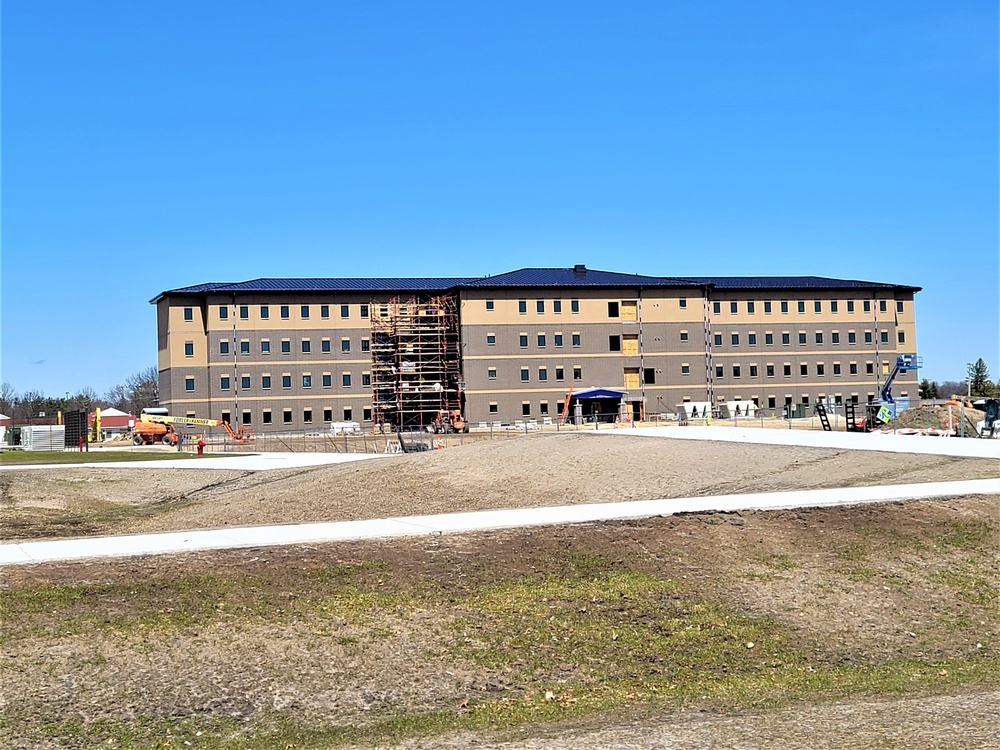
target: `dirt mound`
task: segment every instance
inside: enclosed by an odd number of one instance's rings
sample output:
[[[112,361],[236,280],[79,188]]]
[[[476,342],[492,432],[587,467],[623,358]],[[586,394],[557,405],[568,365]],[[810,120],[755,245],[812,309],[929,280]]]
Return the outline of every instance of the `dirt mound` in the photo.
[[[889,424],[889,428],[907,428],[924,429],[928,428],[941,429],[949,429],[958,425],[963,410],[958,407],[951,407],[951,422],[949,422],[949,409],[945,406],[921,406],[904,410],[898,418]],[[964,413],[967,418],[966,426],[968,430],[970,422],[974,425],[985,418],[984,412],[971,408],[965,408]]]

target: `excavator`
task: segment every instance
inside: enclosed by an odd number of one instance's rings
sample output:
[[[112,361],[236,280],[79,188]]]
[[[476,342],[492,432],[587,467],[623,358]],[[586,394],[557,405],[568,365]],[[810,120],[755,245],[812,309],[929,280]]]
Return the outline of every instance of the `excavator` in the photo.
[[[135,423],[132,433],[132,441],[134,445],[151,445],[158,442],[164,445],[176,445],[181,439],[175,428],[174,424],[215,427],[222,426],[232,440],[236,443],[246,443],[253,440],[253,434],[247,427],[241,426],[234,431],[228,422],[221,420],[204,419],[191,417],[180,417],[163,414],[153,413],[143,410],[139,420]]]

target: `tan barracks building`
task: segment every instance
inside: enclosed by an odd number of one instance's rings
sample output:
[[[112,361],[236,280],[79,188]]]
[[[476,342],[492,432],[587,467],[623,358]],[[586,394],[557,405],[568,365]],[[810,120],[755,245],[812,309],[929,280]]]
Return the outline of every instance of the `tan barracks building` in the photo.
[[[685,403],[754,403],[765,414],[781,415],[786,407],[809,414],[814,403],[873,402],[900,354],[916,352],[914,297],[919,287],[817,277],[729,277],[671,278],[592,270],[580,265],[571,268],[523,269],[484,278],[366,278],[262,279],[233,283],[209,283],[165,291],[156,297],[161,405],[175,415],[220,419],[258,431],[325,430],[334,421],[359,421],[364,427],[428,425],[440,409],[461,409],[472,424],[557,420],[564,409],[590,418],[639,420],[680,411]],[[895,397],[917,402],[917,373],[911,370],[894,380]]]

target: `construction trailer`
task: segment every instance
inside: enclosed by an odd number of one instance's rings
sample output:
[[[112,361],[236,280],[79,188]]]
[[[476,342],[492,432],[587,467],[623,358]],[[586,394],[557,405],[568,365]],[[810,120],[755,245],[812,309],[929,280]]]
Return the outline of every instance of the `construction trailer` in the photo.
[[[455,296],[445,295],[426,298],[394,299],[386,303],[374,305],[372,309],[371,325],[373,420],[377,425],[400,429],[425,429],[439,421],[441,414],[464,413],[464,382],[462,374],[458,300]]]

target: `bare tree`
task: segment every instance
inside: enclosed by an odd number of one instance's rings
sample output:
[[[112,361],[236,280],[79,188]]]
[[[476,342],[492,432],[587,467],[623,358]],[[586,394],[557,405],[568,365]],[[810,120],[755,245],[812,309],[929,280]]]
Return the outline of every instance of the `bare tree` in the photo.
[[[159,405],[159,375],[156,367],[148,367],[130,376],[125,383],[113,386],[106,395],[106,401],[113,407],[135,415],[139,414],[143,408]]]

